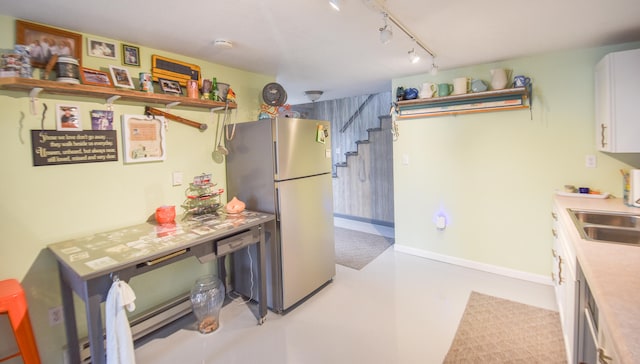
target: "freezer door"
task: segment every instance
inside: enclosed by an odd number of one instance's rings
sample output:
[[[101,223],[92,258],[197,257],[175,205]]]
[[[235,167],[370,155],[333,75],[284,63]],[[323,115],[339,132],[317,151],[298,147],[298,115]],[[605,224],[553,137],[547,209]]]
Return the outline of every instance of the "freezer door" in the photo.
[[[272,125],[276,152],[276,175],[275,180],[284,180],[325,173],[330,173],[332,169],[330,134],[330,123],[326,121],[288,118],[275,118]]]
[[[281,182],[277,183],[279,206],[280,243],[283,310],[287,309],[332,279],[335,275],[335,258],[332,189],[332,182],[330,173],[316,176]]]

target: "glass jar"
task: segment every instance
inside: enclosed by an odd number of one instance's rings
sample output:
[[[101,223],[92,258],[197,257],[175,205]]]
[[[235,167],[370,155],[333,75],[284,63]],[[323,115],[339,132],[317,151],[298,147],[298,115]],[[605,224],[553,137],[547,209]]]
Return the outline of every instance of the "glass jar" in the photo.
[[[225,295],[225,288],[221,280],[213,275],[206,275],[197,279],[191,290],[191,303],[193,312],[197,320],[197,327],[199,332],[205,334],[213,332],[219,328],[219,313],[224,301]]]

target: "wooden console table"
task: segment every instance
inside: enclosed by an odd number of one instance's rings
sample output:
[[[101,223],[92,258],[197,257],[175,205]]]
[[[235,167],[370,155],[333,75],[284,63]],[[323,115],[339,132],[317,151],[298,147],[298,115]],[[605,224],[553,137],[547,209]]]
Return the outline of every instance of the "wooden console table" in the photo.
[[[266,213],[244,211],[236,215],[205,215],[183,220],[176,219],[176,223],[165,225],[146,223],[53,244],[48,246],[57,259],[59,270],[69,358],[72,363],[80,363],[80,350],[73,298],[74,291],[85,303],[91,359],[94,364],[105,363],[104,331],[100,304],[105,301],[114,279],[127,281],[133,277],[192,256],[196,257],[201,264],[217,259],[220,265],[224,256],[250,245],[257,244],[259,280],[258,296],[259,310],[258,325],[263,323],[267,313],[266,284],[266,256],[264,224],[274,220],[274,216]],[[137,294],[145,294],[139,289]]]

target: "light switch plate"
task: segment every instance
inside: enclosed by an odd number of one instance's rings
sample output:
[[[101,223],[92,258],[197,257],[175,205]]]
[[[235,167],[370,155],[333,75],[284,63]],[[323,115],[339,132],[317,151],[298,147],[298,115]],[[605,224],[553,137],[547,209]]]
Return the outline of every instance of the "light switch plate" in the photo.
[[[178,186],[182,185],[183,181],[183,173],[181,172],[173,172],[172,177],[172,182],[173,186]]]

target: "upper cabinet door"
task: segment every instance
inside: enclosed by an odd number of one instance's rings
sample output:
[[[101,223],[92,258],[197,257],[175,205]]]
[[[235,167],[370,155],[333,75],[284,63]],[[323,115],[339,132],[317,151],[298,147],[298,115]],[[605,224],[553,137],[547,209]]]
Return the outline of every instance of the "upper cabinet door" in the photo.
[[[611,53],[605,56],[596,66],[595,82],[595,110],[596,132],[596,146],[599,151],[621,153],[633,153],[640,152],[640,108],[638,104],[640,97],[640,49],[631,50]]]

